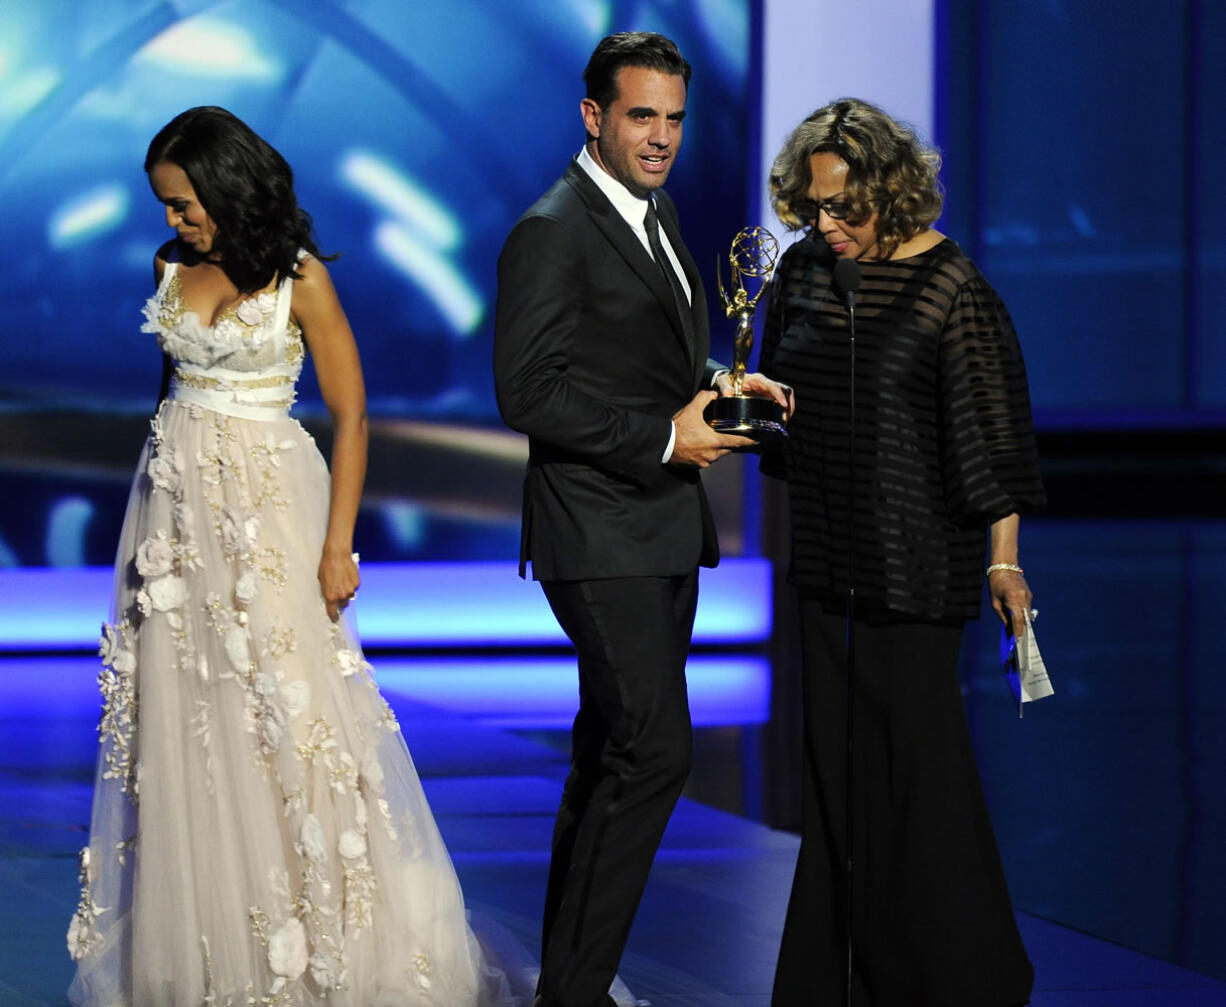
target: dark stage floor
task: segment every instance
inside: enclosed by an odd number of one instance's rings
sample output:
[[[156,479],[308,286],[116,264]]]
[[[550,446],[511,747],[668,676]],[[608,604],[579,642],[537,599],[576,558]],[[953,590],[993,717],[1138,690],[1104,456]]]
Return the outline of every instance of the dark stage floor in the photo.
[[[77,899],[75,854],[85,841],[94,751],[94,658],[6,658],[0,666],[0,1006],[60,1005],[71,973],[63,935]],[[691,800],[683,800],[670,826],[629,945],[622,974],[637,994],[659,1007],[766,1005],[797,841],[794,836]],[[537,739],[491,725],[478,717],[424,704],[414,693],[412,667],[400,662],[383,687],[397,712],[472,905],[503,923],[533,946],[544,884],[549,831],[565,765],[562,754]],[[1025,914],[1018,916],[1039,977],[1034,1004],[1043,1007],[1151,1007],[1226,1005],[1226,984]]]

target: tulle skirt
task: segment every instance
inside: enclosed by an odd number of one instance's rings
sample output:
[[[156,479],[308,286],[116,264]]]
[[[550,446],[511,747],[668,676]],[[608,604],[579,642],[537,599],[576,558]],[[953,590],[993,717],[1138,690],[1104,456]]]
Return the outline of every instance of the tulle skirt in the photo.
[[[69,948],[79,967],[69,995],[75,1004],[111,1005],[329,1005],[333,1007],[511,1005],[531,996],[525,978],[494,968],[468,925],[462,893],[392,712],[380,695],[350,627],[327,618],[316,576],[329,507],[329,472],[309,435],[290,417],[253,421],[170,400],[159,411],[137,469],[117,554],[114,610],[102,639],[100,747],[90,841],[81,858],[82,896],[69,933]]]

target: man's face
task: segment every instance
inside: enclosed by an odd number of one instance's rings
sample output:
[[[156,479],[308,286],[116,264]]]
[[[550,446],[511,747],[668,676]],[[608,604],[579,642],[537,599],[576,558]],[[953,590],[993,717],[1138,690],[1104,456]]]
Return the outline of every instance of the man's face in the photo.
[[[682,76],[643,67],[626,66],[616,74],[617,96],[607,109],[600,109],[593,100],[585,98],[580,106],[588,135],[595,138],[587,147],[598,164],[636,196],[644,197],[664,185],[682,141],[682,124],[685,114],[686,86]]]

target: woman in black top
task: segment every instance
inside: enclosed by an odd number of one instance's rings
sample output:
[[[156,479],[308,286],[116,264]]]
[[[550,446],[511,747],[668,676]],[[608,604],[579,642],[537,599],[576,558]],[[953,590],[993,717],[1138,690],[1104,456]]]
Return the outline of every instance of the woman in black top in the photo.
[[[930,227],[940,213],[939,156],[879,109],[857,99],[842,99],[816,111],[796,129],[775,161],[770,181],[775,212],[789,230],[809,226],[810,234],[787,250],[777,272],[763,340],[761,372],[795,387],[799,404],[785,449],[763,465],[789,482],[793,526],[792,575],[801,604],[805,727],[803,835],[775,984],[775,1007],[843,1003],[846,991],[846,610],[850,563],[854,561],[856,665],[853,784],[854,997],[865,1007],[1000,1007],[1027,1002],[1034,976],[1016,926],[966,727],[956,670],[963,621],[978,616],[985,565],[993,606],[1022,632],[1032,599],[1018,557],[1019,514],[1043,503],[1022,355],[1006,307],[957,245]],[[856,259],[862,280],[856,295],[854,444],[849,444],[851,353],[848,310],[831,277],[839,258]]]

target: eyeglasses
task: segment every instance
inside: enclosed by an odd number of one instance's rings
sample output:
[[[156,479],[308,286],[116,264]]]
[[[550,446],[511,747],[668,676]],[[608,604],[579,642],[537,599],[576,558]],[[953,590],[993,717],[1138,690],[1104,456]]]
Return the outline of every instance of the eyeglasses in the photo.
[[[796,201],[790,209],[802,220],[816,220],[823,209],[832,220],[845,220],[852,211],[852,204],[846,201],[832,200],[817,201],[805,199]]]

